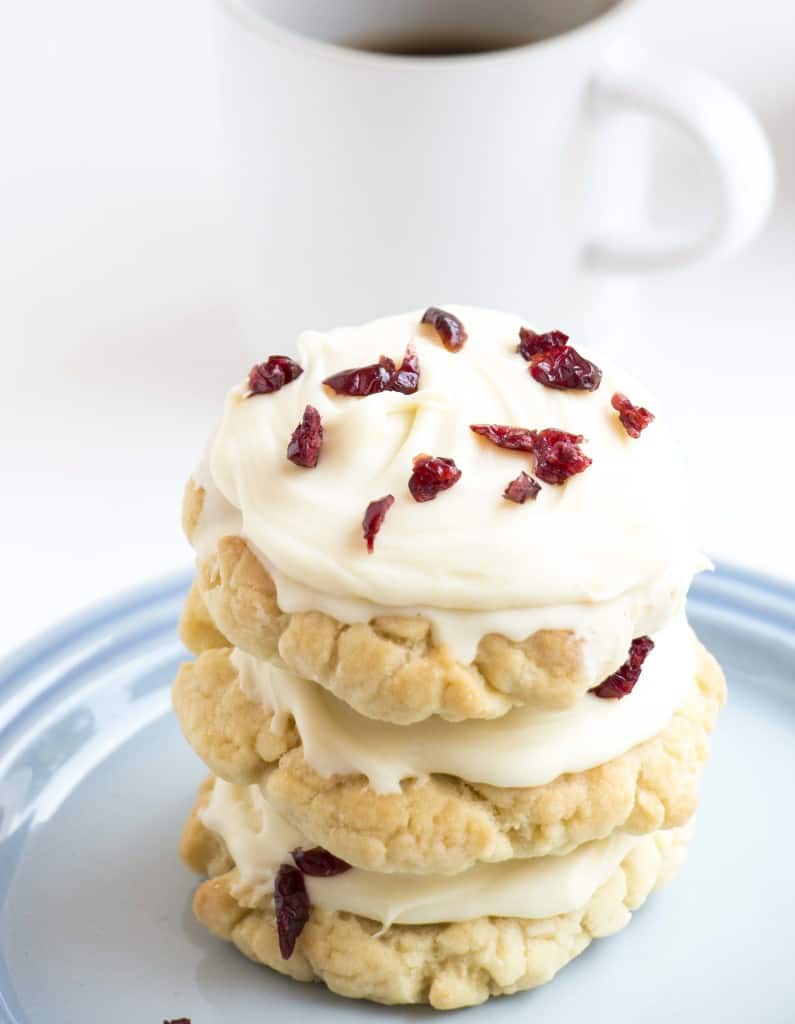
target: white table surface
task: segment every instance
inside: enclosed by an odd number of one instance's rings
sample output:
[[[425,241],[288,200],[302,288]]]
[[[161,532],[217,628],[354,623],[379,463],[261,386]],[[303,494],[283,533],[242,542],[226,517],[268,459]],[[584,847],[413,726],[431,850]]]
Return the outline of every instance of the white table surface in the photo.
[[[223,257],[210,20],[208,0],[138,0],[137,4],[89,0],[40,0],[35,4],[7,4],[0,18],[0,355],[0,434],[4,483],[0,508],[4,580],[0,634],[0,651],[15,646],[53,621],[106,595],[190,563],[178,525],[181,490],[229,383],[240,378],[252,361],[235,328]],[[760,240],[733,262],[645,280],[636,340],[620,356],[631,370],[653,383],[686,450],[692,478],[694,510],[710,553],[794,578],[795,314],[795,20],[783,0],[728,6],[720,0],[647,0],[643,35],[661,53],[702,66],[721,75],[749,98],[772,137],[779,168],[780,192],[773,218]]]

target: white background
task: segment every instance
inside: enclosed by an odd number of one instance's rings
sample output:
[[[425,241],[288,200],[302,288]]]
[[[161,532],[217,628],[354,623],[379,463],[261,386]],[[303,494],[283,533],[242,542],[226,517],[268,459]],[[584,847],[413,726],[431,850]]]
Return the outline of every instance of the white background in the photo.
[[[3,477],[1,515],[3,572],[0,650],[13,646],[79,606],[190,562],[178,525],[181,490],[229,384],[241,378],[253,360],[236,333],[225,271],[209,0],[42,0],[4,5],[0,14],[0,417]],[[762,238],[731,264],[701,268],[643,282],[641,316],[621,360],[658,391],[687,453],[701,533],[710,553],[795,578],[795,430],[795,70],[795,20],[788,0],[725,4],[725,0],[646,0],[642,34],[657,53],[700,65],[722,76],[750,100],[773,139],[781,187],[775,213]]]

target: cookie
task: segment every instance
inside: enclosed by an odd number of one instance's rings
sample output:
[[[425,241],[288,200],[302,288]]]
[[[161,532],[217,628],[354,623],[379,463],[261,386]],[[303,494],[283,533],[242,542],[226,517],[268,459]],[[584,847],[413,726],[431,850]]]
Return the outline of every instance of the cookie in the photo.
[[[649,623],[656,614],[640,596],[621,620],[620,630],[594,652],[586,649],[582,638],[567,630],[541,629],[519,642],[492,632],[480,637],[472,663],[458,662],[449,647],[434,642],[431,622],[421,616],[380,615],[367,622],[347,624],[317,610],[288,614],[279,607],[275,583],[260,559],[240,535],[221,536],[211,553],[198,559],[196,581],[181,621],[181,639],[196,654],[216,644],[207,622],[213,623],[234,645],[263,660],[277,655],[299,675],[317,682],[365,716],[405,725],[436,715],[451,721],[499,717],[515,706],[530,704],[552,708],[572,707],[585,692],[616,670],[624,662],[632,637],[651,630]],[[194,539],[204,503],[205,490],[189,480],[184,496],[183,523],[188,539]],[[665,605],[674,608],[679,600],[666,592]],[[200,609],[199,595],[207,610]]]
[[[197,811],[213,780],[208,782],[184,829],[182,855],[191,869],[211,876],[195,893],[194,908],[198,920],[217,936],[234,943],[247,957],[300,981],[322,981],[330,990],[346,997],[367,999],[388,1004],[427,1003],[437,1009],[453,1009],[481,1003],[491,996],[513,993],[545,983],[588,946],[592,939],[607,936],[623,928],[652,891],[670,879],[685,856],[687,836],[683,830],[658,832],[641,839],[584,905],[570,912],[539,919],[486,916],[450,924],[394,925],[385,930],[380,922],[350,913],[313,907],[292,955],[286,960],[280,955],[272,892],[244,886],[222,840],[203,825]]]
[[[495,862],[516,857],[561,853],[620,828],[638,835],[687,823],[696,808],[699,776],[708,753],[708,736],[726,693],[720,666],[703,647],[699,647],[696,685],[663,732],[606,763],[582,772],[561,775],[546,785],[526,788],[505,788],[475,783],[444,775],[403,782],[398,793],[375,793],[361,775],[323,777],[307,763],[295,723],[287,719],[274,733],[272,713],[242,693],[229,649],[210,651],[181,668],[173,688],[174,706],[188,741],[213,772],[232,782],[260,784],[272,804],[311,840],[360,868],[383,871],[455,873],[480,862]]]

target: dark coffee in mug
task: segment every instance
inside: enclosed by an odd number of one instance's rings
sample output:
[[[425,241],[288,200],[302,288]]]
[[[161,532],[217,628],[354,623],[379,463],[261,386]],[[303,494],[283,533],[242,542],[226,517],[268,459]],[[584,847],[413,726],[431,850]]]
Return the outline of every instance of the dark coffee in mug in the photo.
[[[434,34],[399,35],[347,40],[344,44],[352,49],[390,55],[416,57],[446,57],[479,54],[499,51],[522,45],[526,45],[534,40],[521,36],[496,35]]]
[[[299,35],[361,52],[412,57],[448,57],[499,52],[547,40],[582,27],[621,5],[621,0],[336,0],[332,3],[327,0],[243,0],[244,4],[279,25]]]

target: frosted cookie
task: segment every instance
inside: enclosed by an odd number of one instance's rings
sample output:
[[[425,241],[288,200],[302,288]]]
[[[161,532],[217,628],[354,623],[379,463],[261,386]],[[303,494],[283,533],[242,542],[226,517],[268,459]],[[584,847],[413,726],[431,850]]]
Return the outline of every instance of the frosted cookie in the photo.
[[[319,980],[341,995],[387,1003],[428,1003],[440,1010],[479,1004],[492,995],[512,993],[542,984],[587,947],[592,938],[607,936],[627,925],[631,912],[673,875],[685,855],[688,830],[672,830],[638,838],[616,835],[562,857],[481,867],[454,880],[376,875],[355,869],[325,878],[304,875],[295,868],[291,850],[305,848],[301,835],[279,820],[254,790],[207,781],[183,834],[182,854],[191,869],[212,876],[197,889],[193,907],[199,920],[217,936],[233,942],[246,956],[301,981]],[[279,888],[282,905],[294,910],[291,928],[282,914],[278,928],[274,893]]]
[[[684,624],[673,623],[658,640],[631,694],[618,702],[588,695],[575,708],[559,712],[518,709],[494,722],[447,723],[440,721],[398,726],[363,719],[341,702],[286,670],[226,649],[208,652],[181,669],[174,686],[174,705],[187,739],[213,772],[234,783],[259,783],[270,802],[308,837],[358,867],[381,871],[455,873],[478,863],[559,853],[618,829],[637,834],[685,824],[696,808],[699,775],[708,754],[708,736],[726,692],[722,674],[715,660],[699,645],[694,658],[692,635]],[[690,647],[691,659],[680,664],[682,640]]]
[[[307,332],[299,338],[297,362],[268,360],[228,396],[221,425],[185,494],[184,524],[197,553],[197,585],[213,623],[235,645],[260,659],[277,655],[300,675],[324,686],[362,714],[402,725],[438,715],[451,721],[499,717],[515,706],[569,707],[622,664],[633,639],[658,632],[681,607],[693,572],[702,565],[687,530],[681,468],[670,436],[636,401],[649,401],[638,386],[589,362],[560,335],[533,335],[515,317],[455,306],[451,309],[468,337],[455,351],[418,312],[324,334]],[[186,614],[185,639],[200,650],[205,642]]]

